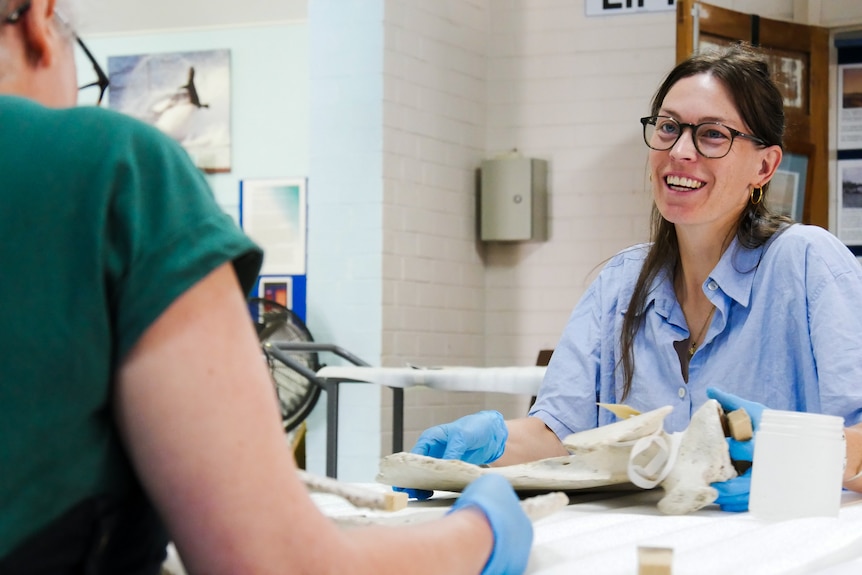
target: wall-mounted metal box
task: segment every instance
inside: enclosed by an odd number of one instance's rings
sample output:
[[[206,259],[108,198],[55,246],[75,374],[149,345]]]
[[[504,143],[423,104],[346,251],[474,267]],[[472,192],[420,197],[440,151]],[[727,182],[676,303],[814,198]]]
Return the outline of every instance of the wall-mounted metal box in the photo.
[[[526,158],[518,156],[509,156],[482,161],[480,172],[479,211],[480,239],[484,241],[542,241],[547,239],[547,162],[543,160]]]

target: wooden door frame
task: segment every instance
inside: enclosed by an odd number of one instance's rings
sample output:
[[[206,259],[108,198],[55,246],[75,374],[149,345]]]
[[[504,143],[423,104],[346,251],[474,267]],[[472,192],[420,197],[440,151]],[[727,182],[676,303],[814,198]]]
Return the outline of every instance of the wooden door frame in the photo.
[[[709,5],[708,17],[710,34],[736,39],[738,30],[748,28],[751,32],[748,41],[757,46],[777,46],[809,54],[808,114],[798,113],[791,108],[786,109],[788,129],[784,143],[785,151],[800,153],[810,152],[809,163],[810,171],[806,187],[811,192],[806,194],[803,212],[803,222],[829,228],[829,193],[828,174],[829,140],[829,29],[764,18]],[[679,62],[690,56],[695,49],[693,34],[687,33],[695,29],[693,10],[694,4],[708,4],[694,0],[677,0],[676,57]],[[705,16],[701,12],[701,23]]]

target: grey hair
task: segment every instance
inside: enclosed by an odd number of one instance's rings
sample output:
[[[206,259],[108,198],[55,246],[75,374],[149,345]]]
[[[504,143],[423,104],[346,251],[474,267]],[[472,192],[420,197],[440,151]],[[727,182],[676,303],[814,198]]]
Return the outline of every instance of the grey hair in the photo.
[[[76,0],[56,0],[55,7],[55,13],[57,17],[54,19],[58,29],[71,41],[75,38],[76,8]],[[9,13],[20,6],[23,2],[14,2],[14,0],[0,0],[0,18],[8,17]],[[8,66],[7,53],[4,45],[0,45],[0,78],[4,77],[8,71]],[[0,25],[0,36],[4,33],[6,26]]]
[[[70,39],[74,38],[77,27],[77,12],[74,0],[56,0],[55,7],[55,18],[61,26],[58,27],[66,33]]]
[[[62,21],[73,30],[76,28],[77,18],[77,4],[76,0],[56,0],[55,7],[55,12],[59,14]],[[13,6],[12,0],[0,0],[0,17],[6,17],[14,9],[18,7],[18,5]]]

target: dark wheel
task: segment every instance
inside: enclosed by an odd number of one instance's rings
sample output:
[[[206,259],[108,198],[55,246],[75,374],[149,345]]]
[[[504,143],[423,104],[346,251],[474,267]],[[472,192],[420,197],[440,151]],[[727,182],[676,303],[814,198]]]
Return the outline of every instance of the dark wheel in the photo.
[[[273,342],[312,342],[313,338],[302,320],[291,310],[276,302],[260,298],[250,298],[249,303],[249,310],[255,322],[259,339],[274,385],[281,410],[282,423],[285,432],[289,432],[296,428],[311,412],[319,399],[321,387],[277,358],[268,350],[267,345]],[[320,367],[317,352],[291,351],[283,351],[299,364],[315,373]]]

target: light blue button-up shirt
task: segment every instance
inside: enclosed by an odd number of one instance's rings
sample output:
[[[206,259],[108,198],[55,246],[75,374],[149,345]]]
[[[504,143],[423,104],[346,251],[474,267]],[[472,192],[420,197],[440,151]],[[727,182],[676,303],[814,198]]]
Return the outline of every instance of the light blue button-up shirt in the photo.
[[[735,239],[705,282],[702,290],[717,309],[703,342],[690,361],[688,383],[684,379],[674,342],[687,339],[690,333],[668,274],[658,277],[647,300],[644,322],[634,341],[635,371],[631,391],[624,403],[643,412],[670,404],[675,408],[665,421],[666,431],[685,430],[694,411],[707,399],[706,389],[712,386],[774,409],[817,412],[841,416],[849,426],[862,421],[862,267],[848,249],[829,232],[814,226],[792,225],[761,249],[745,249]],[[575,307],[548,367],[541,389],[530,414],[539,417],[560,437],[615,421],[613,414],[596,407],[596,402],[620,403],[623,383],[619,340],[623,321],[648,245],[636,245],[612,258]]]

